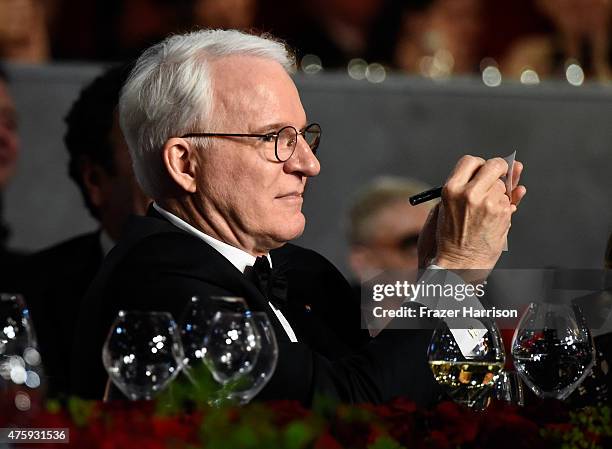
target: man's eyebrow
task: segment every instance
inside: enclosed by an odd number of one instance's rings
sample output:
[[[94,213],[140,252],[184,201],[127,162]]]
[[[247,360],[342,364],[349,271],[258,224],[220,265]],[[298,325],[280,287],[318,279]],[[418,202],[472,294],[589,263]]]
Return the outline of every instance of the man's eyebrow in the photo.
[[[257,127],[255,133],[273,133],[277,132],[284,127],[289,126],[295,126],[294,124],[286,122],[276,122],[278,123],[274,123],[263,126]],[[296,129],[301,130],[307,126],[305,123],[304,125]]]

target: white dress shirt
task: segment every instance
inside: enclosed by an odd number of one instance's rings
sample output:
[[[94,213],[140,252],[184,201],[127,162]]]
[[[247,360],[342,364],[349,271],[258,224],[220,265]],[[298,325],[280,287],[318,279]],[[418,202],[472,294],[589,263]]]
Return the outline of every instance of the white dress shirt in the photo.
[[[256,260],[256,257],[240,249],[218,240],[202,232],[183,220],[162,208],[154,202],[153,206],[155,210],[175,226],[203,240],[222,255],[242,273],[244,273],[245,269],[254,265]],[[268,302],[270,307],[279,320],[283,328],[287,334],[291,342],[298,342],[297,338],[290,324],[279,309],[276,308],[272,303]],[[272,268],[272,262],[271,257],[268,253],[266,256]]]

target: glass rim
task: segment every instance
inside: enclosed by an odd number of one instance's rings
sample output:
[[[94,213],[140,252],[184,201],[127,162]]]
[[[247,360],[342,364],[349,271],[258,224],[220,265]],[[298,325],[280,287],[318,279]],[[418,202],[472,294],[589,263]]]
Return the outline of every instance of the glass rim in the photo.
[[[128,315],[137,316],[161,316],[169,318],[174,322],[174,318],[170,312],[162,311],[157,311],[135,310],[122,310],[124,309],[118,311],[117,318],[121,318]]]

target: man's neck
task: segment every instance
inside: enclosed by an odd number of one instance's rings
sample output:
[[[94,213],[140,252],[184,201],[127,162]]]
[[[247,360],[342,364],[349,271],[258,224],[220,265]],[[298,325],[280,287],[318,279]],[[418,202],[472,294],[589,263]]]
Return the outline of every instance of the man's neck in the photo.
[[[205,207],[199,208],[190,200],[184,201],[176,199],[164,199],[155,201],[159,206],[182,220],[201,232],[217,240],[242,250],[256,257],[268,254],[270,249],[260,247],[255,240],[240,231],[238,226],[234,226],[222,218],[221,214],[213,208],[208,209]]]

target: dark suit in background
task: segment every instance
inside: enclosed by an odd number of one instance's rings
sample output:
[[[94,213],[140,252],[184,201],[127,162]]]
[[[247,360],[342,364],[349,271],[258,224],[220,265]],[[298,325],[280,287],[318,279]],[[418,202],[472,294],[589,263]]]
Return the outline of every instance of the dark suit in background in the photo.
[[[314,252],[289,244],[270,252],[274,268],[285,272],[289,286],[287,306],[282,311],[297,335],[298,343],[291,343],[280,323],[257,288],[222,255],[202,240],[177,228],[150,209],[147,217],[133,219],[122,238],[105,260],[84,301],[79,317],[72,362],[72,385],[74,394],[91,398],[101,398],[107,377],[101,361],[101,350],[108,331],[119,310],[149,310],[168,311],[178,320],[191,296],[231,295],[245,297],[251,309],[268,313],[279,343],[279,361],[274,375],[258,399],[294,399],[309,405],[315,394],[323,394],[351,402],[371,401],[382,402],[399,395],[406,395],[420,403],[426,403],[438,397],[438,389],[427,364],[425,354],[431,333],[403,331],[386,332],[364,345],[359,324],[359,311],[344,305],[351,304],[351,288],[344,278],[326,259]]]
[[[20,277],[21,291],[24,295],[32,317],[48,385],[48,394],[53,397],[67,392],[69,371],[70,353],[81,301],[101,264],[103,256],[100,240],[100,232],[91,232],[74,238],[34,254],[26,258]]]

